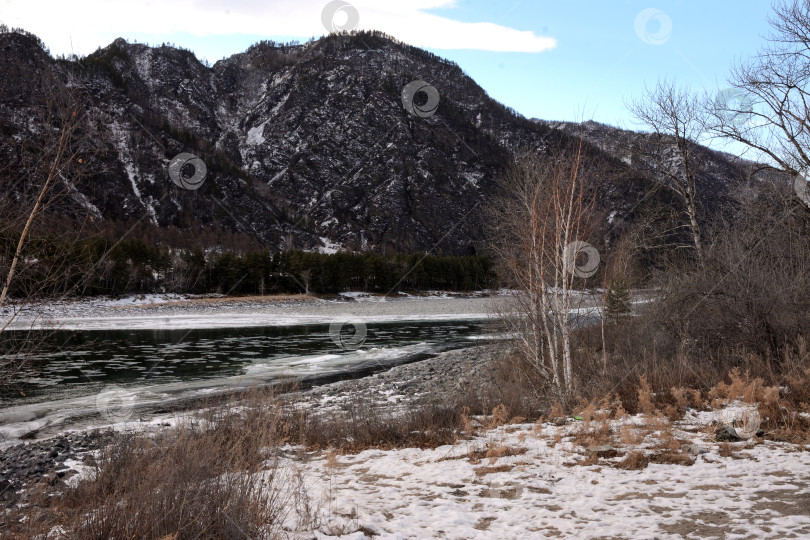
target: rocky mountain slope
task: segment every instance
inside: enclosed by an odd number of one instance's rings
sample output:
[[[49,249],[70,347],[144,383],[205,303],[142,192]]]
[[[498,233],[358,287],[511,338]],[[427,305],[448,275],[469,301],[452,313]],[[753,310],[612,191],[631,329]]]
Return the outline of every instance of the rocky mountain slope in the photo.
[[[257,248],[349,249],[382,252],[432,251],[443,254],[468,254],[481,250],[483,234],[482,205],[496,188],[496,182],[516,152],[560,144],[578,135],[576,126],[529,121],[492,99],[457,66],[421,49],[402,44],[380,34],[333,35],[301,45],[263,42],[208,67],[189,51],[168,46],[155,47],[118,40],[84,58],[53,59],[30,34],[0,33],[0,145],[9,178],[25,177],[22,147],[44,132],[37,115],[54,84],[80,89],[86,103],[86,134],[92,148],[92,165],[83,177],[63,178],[70,196],[60,212],[74,217],[89,216],[123,234],[133,225],[148,226],[176,241],[205,238],[205,231],[228,232],[251,240]],[[631,213],[649,186],[621,156],[621,145],[603,144],[619,131],[603,126],[604,137],[593,138],[594,125],[586,125],[587,151],[628,172],[600,189],[600,203],[607,211]],[[172,182],[168,173],[170,160],[184,152],[201,157],[207,171],[197,190],[185,190]],[[718,153],[717,164],[705,178],[713,195],[706,205],[715,205],[739,174],[742,164]]]

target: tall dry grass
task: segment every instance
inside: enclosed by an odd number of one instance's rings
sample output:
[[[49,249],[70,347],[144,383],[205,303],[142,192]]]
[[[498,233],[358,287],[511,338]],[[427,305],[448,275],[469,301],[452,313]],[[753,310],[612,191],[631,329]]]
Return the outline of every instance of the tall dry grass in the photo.
[[[251,396],[245,405],[230,401],[205,409],[200,416],[181,422],[178,427],[153,434],[121,434],[102,450],[88,479],[80,482],[64,494],[61,510],[73,537],[92,539],[112,538],[151,539],[243,538],[276,537],[287,512],[290,494],[282,482],[276,449],[287,440],[287,428],[282,410],[271,394],[259,391]],[[253,474],[263,472],[261,483]]]

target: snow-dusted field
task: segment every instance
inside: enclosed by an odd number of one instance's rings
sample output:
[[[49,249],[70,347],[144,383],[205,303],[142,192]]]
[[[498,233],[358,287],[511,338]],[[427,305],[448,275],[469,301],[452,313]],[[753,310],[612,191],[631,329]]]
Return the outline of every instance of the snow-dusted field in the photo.
[[[356,455],[329,456],[317,453],[303,466],[299,459],[287,458],[284,467],[303,473],[312,500],[319,507],[314,534],[316,538],[429,538],[708,538],[809,538],[810,534],[810,452],[791,445],[767,441],[731,443],[732,457],[720,457],[721,447],[694,417],[676,425],[673,434],[709,450],[690,465],[652,463],[642,470],[622,470],[608,465],[625,459],[622,455],[583,466],[586,451],[570,439],[581,423],[572,422],[564,426],[525,424],[502,426],[476,438],[431,450],[369,450]],[[618,423],[643,424],[642,417],[632,417]],[[297,518],[294,514],[289,518],[290,528]],[[649,440],[637,447],[650,447]]]
[[[738,417],[753,406],[736,402],[720,410],[688,411],[681,421],[671,422],[662,416],[640,415],[589,421],[568,418],[565,422],[515,423],[487,429],[488,417],[472,418],[477,427],[474,436],[434,449],[370,449],[357,454],[338,454],[286,446],[279,461],[266,463],[279,474],[283,496],[290,500],[285,518],[286,534],[292,538],[392,539],[415,538],[810,538],[810,449],[800,446],[756,438],[734,444],[715,441],[715,426]],[[129,298],[122,301],[93,301],[46,306],[62,317],[59,324],[97,324],[101,327],[176,328],[230,324],[293,324],[349,316],[356,321],[412,320],[490,316],[503,295],[387,297],[348,292],[342,300],[296,299],[269,301],[258,299],[230,299],[221,303],[162,297]],[[338,409],[354,392],[400,410],[421,395],[434,395],[461,377],[436,358],[356,381],[336,383],[312,390],[300,405],[325,410]],[[183,422],[185,413],[142,420],[134,417],[111,427],[119,431],[149,431],[169,428]],[[611,448],[595,454],[590,441],[600,429],[609,431]],[[63,465],[80,473],[68,479],[72,484],[92,471],[76,459]],[[294,504],[296,487],[301,479],[309,505]],[[622,468],[633,456],[641,456],[641,466]],[[455,351],[446,358],[460,358],[481,352]],[[270,471],[256,474],[256,481],[270,481]]]
[[[284,447],[280,461],[268,460],[268,471],[256,474],[256,481],[271,485],[272,474],[288,503],[284,526],[288,538],[393,539],[445,538],[449,539],[602,538],[716,538],[755,539],[810,538],[810,448],[760,439],[727,444],[714,441],[715,422],[724,422],[750,406],[733,406],[717,411],[689,411],[683,420],[671,424],[662,418],[637,415],[607,422],[616,433],[624,429],[638,430],[643,436],[632,444],[615,444],[618,456],[592,458],[578,437],[589,429],[586,423],[570,419],[563,425],[549,422],[509,424],[479,432],[478,436],[434,449],[367,450],[356,454],[305,452],[299,447]],[[681,443],[678,453],[692,464],[650,463],[640,470],[626,470],[617,466],[634,450],[651,457],[661,451],[665,431]],[[72,484],[92,471],[76,461],[65,465],[80,472],[68,482]],[[303,480],[308,505],[301,505],[295,494]],[[142,428],[176,425],[177,420],[162,419]],[[690,443],[702,453],[695,455],[687,450]]]

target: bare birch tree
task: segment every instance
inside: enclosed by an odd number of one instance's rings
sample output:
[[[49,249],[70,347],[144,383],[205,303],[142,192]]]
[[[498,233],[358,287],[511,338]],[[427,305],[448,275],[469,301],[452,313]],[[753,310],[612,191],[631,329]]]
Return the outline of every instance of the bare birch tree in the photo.
[[[52,245],[41,248],[31,245],[32,235],[48,210],[53,214],[57,201],[64,200],[75,182],[84,175],[94,152],[89,147],[88,125],[85,104],[77,85],[66,84],[51,74],[43,74],[38,89],[40,95],[33,110],[23,112],[37,119],[30,132],[4,136],[0,141],[0,147],[9,159],[0,170],[0,233],[10,250],[0,252],[0,376],[0,388],[7,385],[28,363],[28,358],[46,336],[41,332],[35,332],[33,323],[28,330],[9,331],[12,324],[32,298],[43,291],[58,289],[57,283],[73,281],[80,284],[86,277],[87,261],[73,260],[70,253],[71,240],[63,241],[67,254]],[[70,229],[73,236],[82,234],[82,223],[72,220]],[[12,305],[9,299],[15,290],[17,297]],[[72,218],[59,216],[63,220]]]
[[[591,275],[599,260],[598,253],[582,241],[588,230],[593,197],[589,196],[581,166],[581,141],[579,146],[543,157],[530,154],[521,155],[502,180],[502,193],[491,205],[488,212],[493,234],[492,249],[501,266],[501,274],[513,289],[513,305],[503,310],[501,314],[522,353],[538,373],[562,394],[572,392],[574,383],[571,332],[575,323],[571,316],[572,310],[581,306],[585,297],[576,288],[577,279]],[[588,258],[584,262],[578,259],[584,250]]]
[[[704,249],[698,213],[698,176],[704,168],[708,154],[700,148],[708,133],[708,116],[703,99],[686,87],[664,80],[658,81],[654,88],[646,88],[641,97],[628,103],[627,108],[644,127],[650,131],[633,149],[639,159],[642,169],[656,181],[673,192],[682,202],[688,228],[698,261],[704,263]]]

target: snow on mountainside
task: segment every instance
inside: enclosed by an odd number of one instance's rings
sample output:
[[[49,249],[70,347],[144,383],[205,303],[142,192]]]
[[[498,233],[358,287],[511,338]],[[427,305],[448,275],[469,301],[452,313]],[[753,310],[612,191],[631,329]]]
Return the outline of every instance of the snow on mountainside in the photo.
[[[64,211],[77,217],[89,213],[103,223],[149,222],[160,230],[184,231],[197,240],[205,230],[227,231],[252,238],[262,247],[400,252],[433,250],[441,254],[468,254],[480,248],[483,235],[482,207],[517,150],[540,150],[579,135],[575,128],[530,121],[493,100],[455,64],[377,33],[329,36],[301,45],[259,44],[208,67],[188,51],[167,46],[151,47],[119,39],[83,59],[52,59],[30,37],[8,32],[0,35],[0,155],[14,156],[19,146],[38,132],[35,109],[46,97],[44,81],[54,80],[81,88],[87,97],[88,129],[95,147],[92,174],[72,184],[72,206]],[[599,199],[606,213],[631,209],[649,186],[624,163],[621,148],[595,142],[586,150],[629,170],[622,183],[604,187]],[[185,191],[172,184],[166,171],[170,160],[181,152],[193,153],[204,160],[208,173],[200,190]],[[417,116],[403,104],[403,87],[418,79],[436,88],[440,102],[435,112]],[[709,179],[720,196],[741,165],[718,153],[718,166]],[[423,106],[421,92],[413,102]]]

